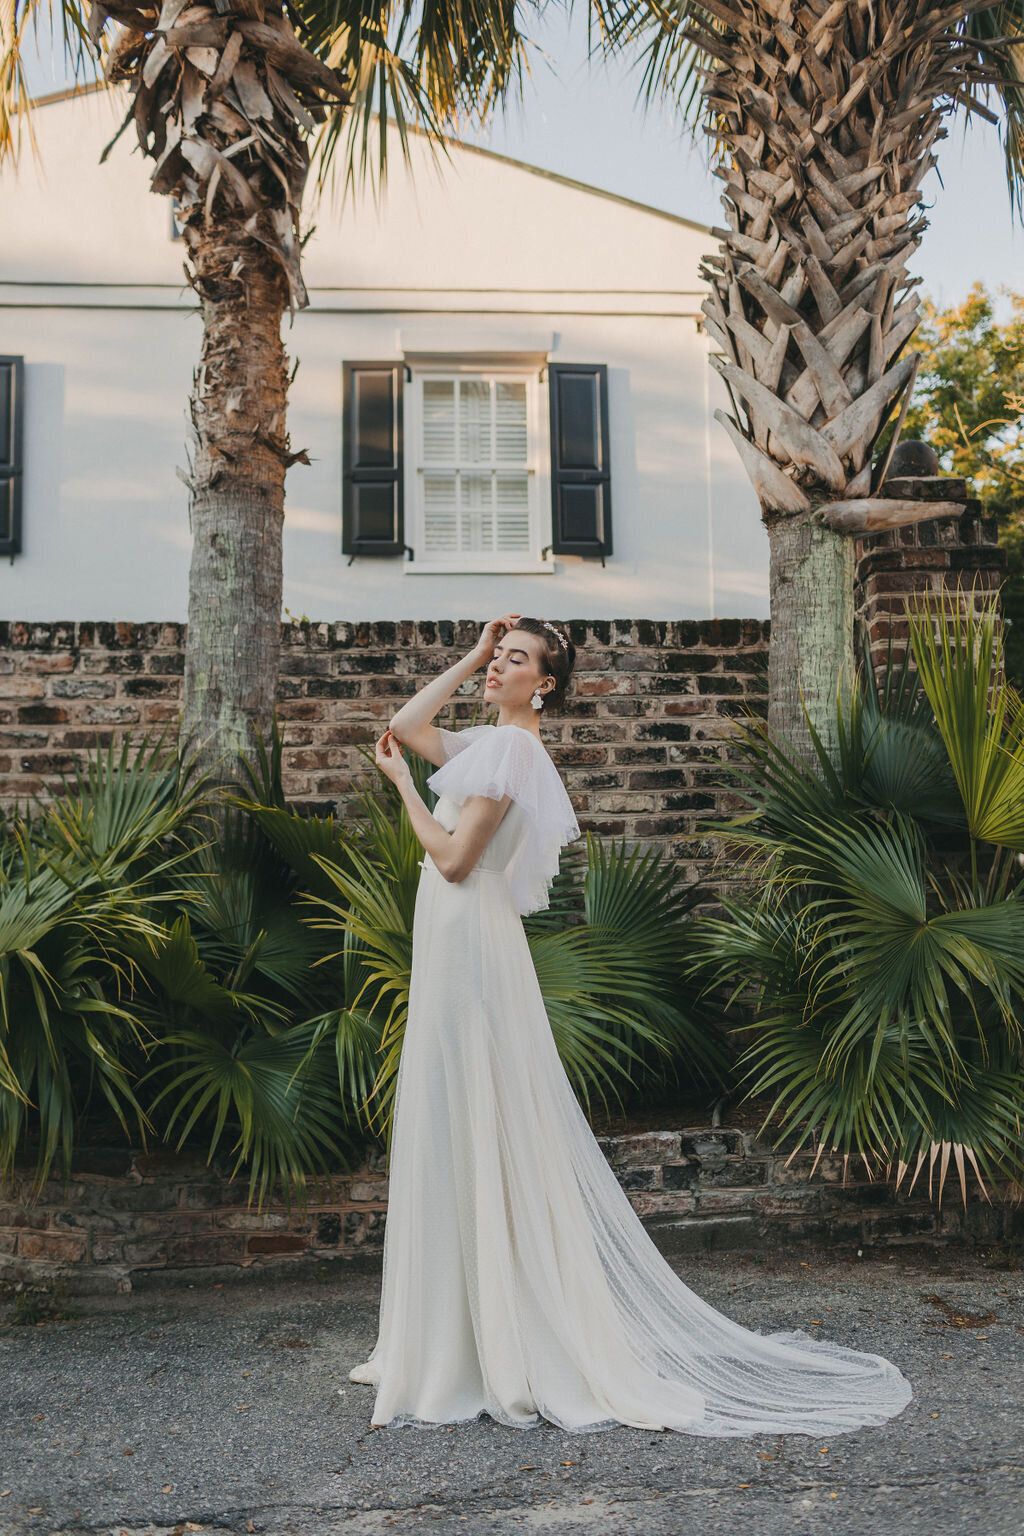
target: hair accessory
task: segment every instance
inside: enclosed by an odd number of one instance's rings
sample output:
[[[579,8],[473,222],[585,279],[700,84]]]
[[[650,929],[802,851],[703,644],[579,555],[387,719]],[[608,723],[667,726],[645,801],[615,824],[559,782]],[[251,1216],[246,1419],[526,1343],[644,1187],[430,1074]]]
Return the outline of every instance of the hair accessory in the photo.
[[[543,697],[538,689],[535,689],[531,697],[531,701],[532,707],[536,710],[541,710],[543,706]]]
[[[542,621],[544,627],[552,631],[556,636],[562,648],[568,650],[568,643],[567,639],[561,631],[554,625],[547,621]]]

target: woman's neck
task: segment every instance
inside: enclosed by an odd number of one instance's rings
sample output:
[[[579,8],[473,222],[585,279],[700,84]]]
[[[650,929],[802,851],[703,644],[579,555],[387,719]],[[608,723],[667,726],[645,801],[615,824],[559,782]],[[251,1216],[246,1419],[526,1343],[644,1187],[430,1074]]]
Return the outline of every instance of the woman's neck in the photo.
[[[539,719],[539,711],[534,710],[531,704],[520,708],[509,709],[503,706],[499,706],[498,725],[503,726],[511,724],[528,730],[540,740]]]

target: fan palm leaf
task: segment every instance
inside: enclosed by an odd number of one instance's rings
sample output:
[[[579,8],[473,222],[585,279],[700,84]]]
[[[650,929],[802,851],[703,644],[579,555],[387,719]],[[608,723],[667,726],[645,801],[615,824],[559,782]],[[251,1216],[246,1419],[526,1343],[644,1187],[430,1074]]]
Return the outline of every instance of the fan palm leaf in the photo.
[[[237,1128],[237,1137],[228,1152],[236,1155],[230,1177],[235,1177],[243,1163],[249,1163],[249,1202],[258,1193],[258,1209],[279,1185],[289,1204],[293,1187],[305,1205],[308,1171],[316,1166],[327,1175],[345,1158],[340,1139],[334,1075],[322,1054],[310,1060],[308,1047],[312,1030],[309,1024],[275,1035],[258,1032],[227,1044],[207,1034],[186,1029],[169,1035],[165,1042],[175,1053],[149,1070],[143,1082],[160,1072],[171,1074],[151,1103],[153,1108],[172,1095],[167,1127],[168,1136],[180,1119],[183,1123],[177,1145],[180,1149],[192,1131],[212,1115],[207,1162],[216,1154],[229,1123]]]
[[[744,724],[736,735],[737,784],[745,809],[720,835],[755,858],[761,888],[756,900],[730,898],[722,915],[699,923],[693,963],[736,998],[751,997],[755,1035],[737,1064],[749,1095],[766,1094],[772,1101],[766,1120],[803,1144],[817,1133],[820,1153],[830,1147],[903,1179],[912,1162],[938,1172],[938,1200],[951,1168],[958,1172],[965,1200],[968,1170],[985,1193],[1002,1179],[1011,1191],[1021,1183],[1020,1094],[1024,1071],[1024,887],[1013,851],[1016,822],[1007,789],[1018,769],[1014,704],[1001,682],[991,606],[967,613],[944,606],[949,635],[935,634],[934,615],[919,608],[912,620],[910,653],[918,673],[889,669],[876,696],[860,682],[845,699],[837,693],[837,740],[844,744],[828,775],[805,768],[760,724]],[[997,843],[982,879],[973,840],[984,831]],[[928,761],[922,777],[903,759],[925,749]]]

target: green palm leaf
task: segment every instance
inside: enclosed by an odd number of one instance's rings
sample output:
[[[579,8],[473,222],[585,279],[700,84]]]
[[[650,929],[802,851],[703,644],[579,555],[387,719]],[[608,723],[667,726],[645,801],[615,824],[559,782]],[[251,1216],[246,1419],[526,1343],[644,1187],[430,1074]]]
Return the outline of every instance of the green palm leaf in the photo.
[[[908,618],[914,659],[959,789],[971,838],[1024,852],[1024,703],[1002,680],[1002,650],[995,599],[980,601],[974,613],[967,614],[954,594],[945,593],[940,599],[937,612],[923,602],[908,604]]]
[[[878,694],[861,684],[837,704],[839,752],[831,774],[809,775],[758,725],[744,725],[738,734],[739,782],[746,810],[723,830],[727,843],[747,851],[761,883],[755,898],[726,898],[723,914],[700,922],[690,962],[707,982],[751,1003],[755,1035],[736,1067],[748,1094],[771,1100],[766,1122],[803,1145],[812,1137],[901,1181],[912,1162],[938,1166],[938,1199],[950,1168],[972,1170],[982,1191],[1001,1180],[1019,1184],[1024,982],[1024,895],[1009,804],[1018,768],[1015,704],[999,683],[999,652],[989,609],[973,616],[950,613],[948,601],[940,618],[951,626],[944,637],[918,612],[910,646],[921,673],[889,667]],[[981,873],[973,841],[985,832],[1000,842]]]
[[[154,1066],[143,1081],[162,1071],[172,1074],[152,1102],[153,1108],[173,1094],[166,1130],[169,1136],[178,1120],[184,1121],[177,1144],[178,1149],[209,1112],[213,1114],[207,1161],[213,1158],[229,1125],[238,1132],[229,1152],[237,1154],[230,1177],[234,1178],[244,1161],[250,1167],[249,1202],[258,1189],[258,1209],[279,1181],[289,1205],[293,1188],[305,1205],[307,1171],[317,1166],[327,1175],[345,1158],[339,1139],[340,1122],[334,1076],[321,1056],[309,1058],[310,1025],[272,1036],[260,1033],[227,1045],[210,1036],[186,1030],[169,1035],[164,1044],[176,1049],[173,1057]]]

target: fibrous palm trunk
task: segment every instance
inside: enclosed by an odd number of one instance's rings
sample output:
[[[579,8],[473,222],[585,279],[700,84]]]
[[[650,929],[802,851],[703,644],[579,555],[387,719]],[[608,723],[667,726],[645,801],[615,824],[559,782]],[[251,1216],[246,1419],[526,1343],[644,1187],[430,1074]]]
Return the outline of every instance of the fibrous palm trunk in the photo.
[[[904,352],[918,322],[918,299],[906,265],[928,223],[919,210],[922,180],[934,165],[942,114],[959,101],[975,107],[970,90],[992,77],[988,55],[957,33],[969,8],[947,4],[924,8],[915,0],[700,0],[704,19],[690,22],[686,34],[710,60],[704,91],[718,150],[728,225],[703,270],[712,290],[703,305],[707,328],[722,350],[711,359],[729,389],[733,412],[716,411],[741,456],[760,501],[771,547],[772,641],[769,668],[769,723],[806,757],[811,745],[802,706],[829,748],[835,741],[834,698],[841,668],[848,680],[853,669],[852,558],[848,540],[849,504],[879,489],[871,453],[889,417],[912,385],[917,355]]]
[[[241,219],[221,219],[215,231],[192,244],[193,284],[202,299],[203,343],[189,403],[195,439],[190,477],[192,544],[180,751],[195,756],[196,769],[216,767],[215,777],[227,783],[237,775],[239,750],[252,751],[254,730],[267,740],[276,696],[281,636],[284,481],[287,457],[284,428],[288,374],[280,326],[287,296],[281,273],[262,247],[245,234]]]
[[[282,590],[282,535],[285,471],[306,453],[291,453],[286,429],[287,369],[280,328],[284,311],[309,304],[300,271],[299,216],[310,163],[305,134],[326,119],[325,101],[345,102],[342,78],[302,47],[283,8],[270,0],[216,0],[216,8],[174,0],[150,7],[109,0],[93,6],[90,25],[96,40],[110,15],[120,26],[106,65],[107,78],[129,82],[133,98],[120,132],[134,121],[143,152],[155,161],[152,190],[175,197],[188,257],[185,273],[200,301],[205,330],[190,400],[193,445],[187,474],[193,543],[180,748],[193,773],[211,769],[215,780],[231,784],[239,778],[238,752],[269,736],[278,679]]]

